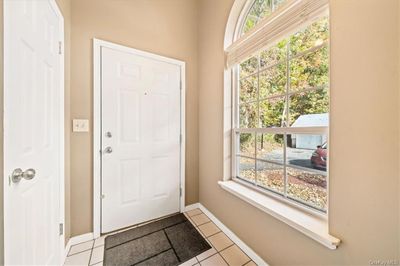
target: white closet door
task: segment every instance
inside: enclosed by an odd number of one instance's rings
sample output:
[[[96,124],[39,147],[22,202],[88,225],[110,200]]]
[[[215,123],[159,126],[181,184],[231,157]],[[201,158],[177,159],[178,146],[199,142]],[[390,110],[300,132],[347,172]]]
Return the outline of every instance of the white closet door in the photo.
[[[4,7],[5,80],[4,95],[4,174],[5,226],[4,231],[5,265],[58,265],[61,261],[61,248],[59,231],[60,215],[60,184],[62,168],[61,164],[63,141],[61,137],[63,121],[61,111],[63,91],[61,71],[62,55],[59,54],[59,42],[62,35],[60,27],[63,22],[51,0],[4,0]]]

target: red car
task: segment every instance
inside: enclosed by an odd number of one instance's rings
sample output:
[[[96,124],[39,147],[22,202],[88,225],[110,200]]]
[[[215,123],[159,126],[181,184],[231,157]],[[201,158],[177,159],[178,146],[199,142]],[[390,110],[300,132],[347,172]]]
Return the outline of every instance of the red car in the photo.
[[[322,144],[324,145],[317,146],[317,148],[313,153],[311,157],[311,163],[314,168],[326,171],[327,165],[327,143]]]

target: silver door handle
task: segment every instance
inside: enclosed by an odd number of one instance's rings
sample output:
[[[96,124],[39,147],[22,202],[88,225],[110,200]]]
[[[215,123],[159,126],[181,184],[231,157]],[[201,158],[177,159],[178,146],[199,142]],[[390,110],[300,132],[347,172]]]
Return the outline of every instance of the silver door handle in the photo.
[[[34,178],[36,174],[36,172],[35,170],[31,168],[24,171],[20,168],[18,168],[14,170],[11,175],[11,179],[13,183],[19,183],[23,177],[26,180],[30,180]]]
[[[112,153],[113,151],[111,147],[106,147],[104,151],[104,153]]]

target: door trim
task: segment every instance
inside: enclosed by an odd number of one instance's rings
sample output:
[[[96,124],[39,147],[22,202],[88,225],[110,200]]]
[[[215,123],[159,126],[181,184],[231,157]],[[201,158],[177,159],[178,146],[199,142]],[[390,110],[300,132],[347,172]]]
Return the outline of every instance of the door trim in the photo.
[[[186,89],[185,84],[185,62],[143,51],[106,41],[94,38],[93,41],[93,230],[94,238],[100,237],[101,231],[101,146],[102,148],[101,141],[101,51],[102,47],[109,48],[115,50],[145,57],[179,66],[181,70],[181,89],[180,103],[181,114],[180,112],[181,122],[180,131],[182,138],[180,146],[180,187],[182,192],[180,196],[180,211],[183,212],[185,208],[185,93]]]
[[[60,94],[60,101],[59,106],[60,110],[60,144],[60,152],[59,157],[60,169],[59,177],[60,175],[59,186],[59,223],[63,225],[63,234],[59,236],[60,240],[59,247],[59,258],[60,264],[63,264],[65,249],[65,160],[65,112],[64,108],[65,92],[65,72],[65,51],[64,46],[65,42],[64,33],[64,18],[56,0],[48,0],[56,15],[59,20],[59,34],[60,32],[59,40],[61,43],[60,68],[60,82],[59,86]],[[11,15],[5,12],[6,8],[3,7],[3,31],[4,29],[3,60],[4,65],[3,68],[4,73],[3,84],[3,90],[8,86],[8,79],[7,75],[8,71],[8,65],[12,64],[9,59],[6,53],[8,31],[6,27],[7,16]],[[7,195],[6,189],[9,185],[7,176],[11,173],[4,173],[3,188],[4,197]],[[7,224],[11,224],[7,220],[7,215],[6,210],[9,208],[5,207],[8,199],[4,198],[4,230],[5,232]],[[7,238],[11,236],[4,235],[4,263],[7,263]],[[2,4],[4,5],[6,1]]]

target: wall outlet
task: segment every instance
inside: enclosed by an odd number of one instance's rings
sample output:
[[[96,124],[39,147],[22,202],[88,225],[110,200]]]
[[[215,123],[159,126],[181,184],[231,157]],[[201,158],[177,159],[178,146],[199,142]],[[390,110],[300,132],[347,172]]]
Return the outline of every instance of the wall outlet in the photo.
[[[73,132],[89,132],[89,120],[85,119],[73,119],[73,124],[72,126]]]

